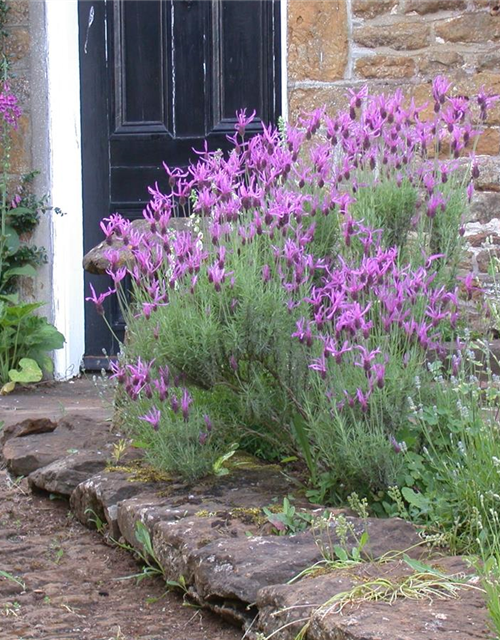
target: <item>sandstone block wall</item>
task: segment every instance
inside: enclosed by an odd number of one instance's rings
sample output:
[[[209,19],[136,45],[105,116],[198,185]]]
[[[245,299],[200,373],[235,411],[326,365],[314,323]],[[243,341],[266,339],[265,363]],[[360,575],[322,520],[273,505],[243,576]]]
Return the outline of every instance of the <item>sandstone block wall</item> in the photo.
[[[22,114],[17,131],[13,131],[11,152],[10,193],[14,192],[22,176],[33,171],[39,171],[32,184],[33,192],[38,198],[50,192],[48,141],[47,84],[46,63],[46,47],[44,13],[45,6],[42,0],[7,0],[8,11],[4,35],[0,36],[1,47],[10,62],[11,78],[11,87],[19,100]],[[20,278],[19,287],[21,295],[26,300],[38,300],[46,303],[39,313],[52,318],[51,265],[50,255],[52,214],[48,211],[41,219],[37,228],[29,239],[34,245],[47,248],[49,256],[49,264],[38,266],[36,278]]]
[[[11,63],[11,69],[13,76],[11,83],[11,87],[20,101],[22,113],[18,128],[14,133],[11,154],[11,173],[13,177],[13,182],[21,176],[33,170],[31,154],[31,132],[32,126],[30,103],[30,45],[31,41],[30,30],[29,0],[15,0],[8,3],[9,8],[5,30],[5,34],[0,38],[3,51]]]
[[[294,120],[301,111],[310,111],[325,104],[332,111],[346,106],[346,89],[367,84],[372,92],[391,93],[398,87],[421,103],[430,99],[431,80],[437,75],[444,75],[453,80],[455,93],[472,96],[482,85],[500,94],[500,0],[288,0],[288,102],[290,120]],[[500,251],[497,247],[500,243],[500,102],[490,111],[487,125],[477,148],[481,169],[466,235],[471,241],[469,249],[470,266],[485,280],[490,252]]]

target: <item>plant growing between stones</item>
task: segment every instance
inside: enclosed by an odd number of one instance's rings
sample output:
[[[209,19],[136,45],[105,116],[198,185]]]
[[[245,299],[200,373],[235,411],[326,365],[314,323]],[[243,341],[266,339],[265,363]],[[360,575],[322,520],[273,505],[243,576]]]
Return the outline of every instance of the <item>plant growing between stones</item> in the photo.
[[[267,507],[263,507],[263,511],[269,523],[271,523],[278,535],[288,535],[298,533],[307,529],[313,521],[314,516],[308,512],[299,510],[292,504],[293,496],[284,497],[281,509],[272,511]]]
[[[143,551],[123,542],[112,540],[114,544],[123,549],[133,553],[143,564],[141,572],[132,575],[116,579],[119,580],[136,579],[138,583],[146,578],[155,577],[162,577],[167,582],[164,570],[156,557],[153,547],[149,531],[142,521],[138,520],[135,527],[135,537],[141,546]],[[174,586],[181,586],[181,581],[179,583]]]

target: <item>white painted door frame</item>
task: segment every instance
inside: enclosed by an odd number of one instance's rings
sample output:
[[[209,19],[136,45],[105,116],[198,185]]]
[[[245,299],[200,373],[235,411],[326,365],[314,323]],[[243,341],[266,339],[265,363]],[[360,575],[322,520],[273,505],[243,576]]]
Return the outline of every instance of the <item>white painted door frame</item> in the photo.
[[[68,379],[78,374],[84,350],[84,290],[82,265],[83,251],[83,219],[81,153],[80,102],[78,15],[78,0],[46,0],[47,78],[48,86],[49,148],[49,177],[51,202],[67,214],[52,222],[52,281],[53,321],[58,330],[64,334],[66,343],[63,349],[55,351],[54,362],[56,379]]]
[[[55,326],[65,335],[66,343],[64,348],[54,353],[55,375],[57,379],[68,379],[78,374],[85,348],[84,303],[84,282],[82,265],[83,251],[83,220],[80,103],[78,5],[78,0],[45,0],[46,6],[47,70],[48,81],[50,180],[51,201],[67,214],[52,224],[52,283],[53,317]],[[282,114],[287,118],[287,0],[281,0],[281,64]]]

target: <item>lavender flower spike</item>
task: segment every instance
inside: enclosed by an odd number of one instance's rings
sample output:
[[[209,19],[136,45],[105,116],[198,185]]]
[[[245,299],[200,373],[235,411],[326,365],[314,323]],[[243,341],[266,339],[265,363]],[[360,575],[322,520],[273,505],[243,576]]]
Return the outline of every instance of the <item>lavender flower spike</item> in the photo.
[[[150,423],[154,430],[158,432],[161,416],[161,411],[153,407],[150,412],[143,416],[139,416],[139,420],[142,420]]]

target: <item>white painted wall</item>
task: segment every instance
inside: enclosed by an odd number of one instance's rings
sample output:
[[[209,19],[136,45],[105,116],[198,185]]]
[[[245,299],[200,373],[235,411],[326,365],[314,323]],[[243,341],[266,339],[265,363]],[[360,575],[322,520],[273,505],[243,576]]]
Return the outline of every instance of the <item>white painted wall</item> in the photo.
[[[49,174],[51,202],[67,214],[52,221],[52,251],[53,321],[58,330],[64,334],[66,341],[64,349],[56,351],[54,359],[56,379],[67,379],[78,374],[84,350],[84,288],[82,264],[83,250],[83,225],[80,110],[78,10],[77,0],[46,0],[46,23],[49,126]]]

